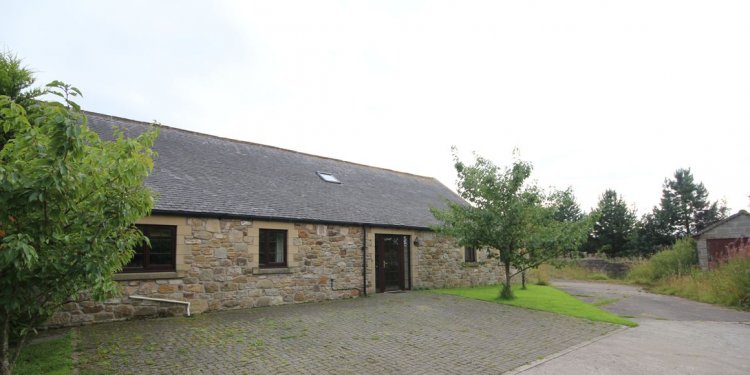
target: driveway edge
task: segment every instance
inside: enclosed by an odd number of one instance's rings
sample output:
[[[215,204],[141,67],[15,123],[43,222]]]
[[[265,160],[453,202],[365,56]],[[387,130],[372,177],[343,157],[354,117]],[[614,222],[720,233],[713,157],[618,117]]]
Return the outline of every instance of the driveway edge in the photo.
[[[514,375],[522,373],[530,369],[552,360],[558,358],[596,342],[626,330],[630,328],[626,326],[619,326],[621,327],[603,335],[568,348],[539,360],[534,361],[516,368],[502,374],[506,375]]]

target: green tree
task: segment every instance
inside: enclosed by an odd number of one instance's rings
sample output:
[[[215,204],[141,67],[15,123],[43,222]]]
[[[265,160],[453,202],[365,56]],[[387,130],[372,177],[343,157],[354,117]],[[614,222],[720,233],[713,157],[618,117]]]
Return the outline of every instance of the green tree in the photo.
[[[625,201],[614,190],[608,189],[601,196],[596,209],[593,210],[592,215],[595,221],[587,243],[587,249],[590,249],[603,252],[611,256],[618,256],[627,255],[631,247],[631,243],[634,233],[636,220],[634,211],[628,207]]]
[[[77,89],[59,82],[54,82],[47,87],[49,93],[60,96],[62,103],[31,100],[18,102],[20,96],[0,95],[0,134],[6,141],[0,153],[0,375],[9,375],[28,334],[48,319],[59,306],[82,292],[95,299],[102,299],[119,291],[112,277],[132,256],[132,247],[145,239],[132,223],[150,212],[153,205],[152,194],[143,181],[152,169],[152,145],[157,135],[153,130],[134,138],[126,138],[118,132],[114,141],[104,141],[87,127],[85,117],[70,97],[80,94]],[[0,81],[7,82],[15,79],[2,69]]]
[[[15,55],[8,51],[0,52],[0,95],[8,96],[11,100],[24,106],[28,105],[37,97],[45,93],[44,89],[39,88],[30,88],[36,82],[33,73],[29,68],[22,65],[22,60]]]
[[[668,224],[656,207],[650,213],[644,214],[636,224],[636,233],[633,247],[637,254],[643,256],[649,256],[664,248],[671,246],[675,243],[675,239]]]
[[[0,95],[8,96],[11,100],[25,107],[31,105],[36,98],[46,92],[42,89],[38,88],[31,88],[35,81],[33,73],[29,68],[22,66],[22,60],[8,51],[0,52]],[[2,131],[0,134],[0,150],[5,144],[13,135],[7,131]]]
[[[691,236],[712,223],[727,216],[727,207],[717,202],[709,202],[708,197],[708,192],[702,183],[696,183],[690,169],[687,169],[678,169],[675,173],[673,179],[666,179],[663,186],[661,202],[656,214],[667,224],[674,239],[686,236]]]
[[[554,203],[555,210],[552,217],[557,221],[562,222],[576,222],[583,219],[584,215],[574,195],[572,187],[568,187],[567,189],[554,192],[551,194],[550,198]]]
[[[458,192],[468,204],[448,203],[448,210],[433,210],[433,215],[442,223],[434,230],[455,237],[460,245],[491,249],[489,254],[495,254],[505,271],[505,279],[500,294],[501,298],[513,299],[511,284],[512,277],[563,253],[577,249],[588,230],[586,221],[555,221],[555,214],[559,213],[564,205],[561,198],[565,194],[554,194],[547,196],[529,180],[533,166],[529,163],[516,159],[510,167],[500,168],[487,159],[477,156],[473,165],[467,165],[460,161],[454,148],[455,167],[458,175]]]

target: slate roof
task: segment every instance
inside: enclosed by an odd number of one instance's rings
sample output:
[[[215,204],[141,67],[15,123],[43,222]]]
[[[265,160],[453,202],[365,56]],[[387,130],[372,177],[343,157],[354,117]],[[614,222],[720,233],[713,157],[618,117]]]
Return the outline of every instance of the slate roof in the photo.
[[[391,227],[427,228],[437,223],[430,211],[429,207],[446,208],[446,200],[463,203],[457,195],[435,179],[282,149],[264,145],[228,139],[159,125],[160,134],[153,148],[159,153],[154,162],[154,172],[145,183],[159,194],[153,214],[188,214],[205,216],[351,224],[362,224]],[[111,138],[113,126],[120,127],[129,137],[149,129],[151,124],[86,111],[90,128],[106,138]],[[318,171],[333,173],[342,184],[327,183],[317,175]]]

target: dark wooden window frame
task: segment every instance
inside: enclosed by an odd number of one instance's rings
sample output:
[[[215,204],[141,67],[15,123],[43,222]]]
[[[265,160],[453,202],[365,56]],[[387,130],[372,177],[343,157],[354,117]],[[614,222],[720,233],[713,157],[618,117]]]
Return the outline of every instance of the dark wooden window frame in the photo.
[[[171,249],[171,254],[172,260],[170,265],[157,265],[153,266],[149,264],[151,245],[144,243],[135,248],[137,252],[142,249],[144,256],[144,264],[139,267],[127,267],[127,264],[123,268],[122,273],[133,273],[156,272],[174,272],[176,269],[176,247],[177,239],[176,237],[177,227],[172,225],[136,224],[136,227],[148,238],[152,228],[157,228],[160,230],[168,229],[171,233],[172,244]]]
[[[281,229],[261,229],[259,231],[259,250],[258,254],[259,258],[259,268],[284,268],[288,267],[288,231]],[[264,238],[264,234],[274,234],[277,233],[283,233],[284,240],[283,247],[284,256],[283,257],[283,263],[275,262],[264,259],[264,255],[267,259],[271,256],[269,251],[264,251],[264,246],[269,246],[269,241]],[[275,254],[275,249],[273,253]]]
[[[471,247],[465,247],[464,252],[465,260],[463,260],[467,263],[476,263],[477,261],[477,252],[475,248]]]

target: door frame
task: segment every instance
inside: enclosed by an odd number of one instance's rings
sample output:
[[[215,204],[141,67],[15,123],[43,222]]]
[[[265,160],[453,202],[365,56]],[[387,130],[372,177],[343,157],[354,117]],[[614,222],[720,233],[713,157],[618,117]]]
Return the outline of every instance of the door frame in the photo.
[[[412,285],[411,254],[411,235],[391,233],[375,233],[375,285],[376,293],[382,293],[386,291],[385,278],[385,268],[382,263],[384,262],[384,238],[391,237],[398,237],[400,246],[397,256],[400,260],[398,273],[399,283],[399,290],[410,290]]]

